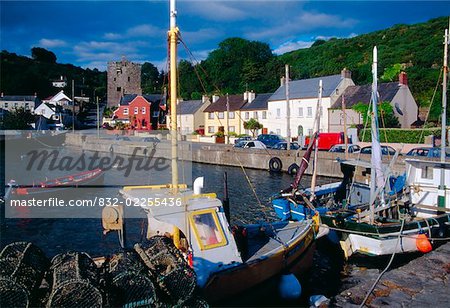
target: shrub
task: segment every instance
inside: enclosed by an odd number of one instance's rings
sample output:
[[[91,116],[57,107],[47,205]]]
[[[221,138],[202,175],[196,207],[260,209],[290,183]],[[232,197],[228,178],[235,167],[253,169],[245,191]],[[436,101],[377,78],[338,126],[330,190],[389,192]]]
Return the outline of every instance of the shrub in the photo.
[[[427,129],[379,129],[380,142],[405,143],[423,143],[425,137],[431,135],[440,136],[440,128],[429,128]],[[362,129],[359,134],[360,140],[364,142],[371,142],[371,129]]]

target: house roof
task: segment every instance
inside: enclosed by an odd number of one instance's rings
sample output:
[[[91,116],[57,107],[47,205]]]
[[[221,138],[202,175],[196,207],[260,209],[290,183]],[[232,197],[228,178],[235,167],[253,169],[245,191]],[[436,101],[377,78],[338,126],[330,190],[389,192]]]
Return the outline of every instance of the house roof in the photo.
[[[330,108],[333,109],[338,109],[342,108],[342,98],[345,97],[345,104],[347,109],[359,103],[369,104],[370,102],[372,89],[370,84],[366,85],[358,86],[349,86]],[[391,82],[387,83],[382,83],[378,84],[378,92],[380,96],[380,102],[391,102],[394,97],[397,93],[401,86],[398,82]]]
[[[60,91],[55,95],[49,99],[47,100],[52,101],[62,101],[60,100],[73,101],[66,95],[65,95],[63,90]]]
[[[237,95],[230,95],[228,96],[229,106],[229,110],[232,111],[236,111],[241,109],[242,107],[246,102],[244,99],[244,95],[243,94],[239,94]],[[214,103],[213,103],[207,107],[204,111],[205,112],[218,112],[227,111],[227,98],[226,96],[222,96]]]
[[[189,100],[187,101],[183,101],[179,102],[178,107],[178,112],[176,113],[185,115],[188,114],[194,114],[201,108],[203,104],[202,100]]]
[[[297,80],[290,81],[289,86],[289,95],[290,99],[314,98],[318,96],[319,81],[322,80],[323,84],[323,88],[322,97],[329,97],[338,86],[343,78],[340,74],[335,75],[314,78]],[[274,94],[270,97],[269,101],[286,100],[286,94],[285,85],[278,88]]]
[[[141,96],[145,98],[149,103],[153,102],[157,102],[159,101],[160,103],[165,102],[165,98],[164,95],[160,94],[145,94],[143,95],[139,95]],[[121,99],[119,103],[119,105],[127,105],[138,96],[137,94],[125,94]]]
[[[268,101],[270,97],[271,97],[273,93],[264,93],[262,94],[257,94],[254,100],[250,102],[248,102],[240,109],[243,110],[259,110],[268,109]]]

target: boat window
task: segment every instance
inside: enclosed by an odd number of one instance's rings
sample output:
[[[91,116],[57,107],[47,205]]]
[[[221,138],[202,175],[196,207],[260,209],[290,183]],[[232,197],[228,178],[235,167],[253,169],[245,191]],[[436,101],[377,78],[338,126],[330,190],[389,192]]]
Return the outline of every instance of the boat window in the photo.
[[[433,179],[433,168],[428,167],[430,166],[426,166],[421,168],[421,177],[424,179]]]
[[[193,227],[195,235],[200,246],[201,250],[205,250],[222,246],[226,245],[226,240],[222,229],[219,223],[219,220],[215,211],[211,209],[212,210],[205,210],[192,213],[190,217],[192,227]]]

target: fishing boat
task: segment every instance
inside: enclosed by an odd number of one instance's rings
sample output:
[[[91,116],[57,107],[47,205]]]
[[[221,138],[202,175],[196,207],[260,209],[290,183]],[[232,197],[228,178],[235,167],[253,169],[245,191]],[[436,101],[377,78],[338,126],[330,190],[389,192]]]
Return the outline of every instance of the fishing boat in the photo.
[[[279,217],[286,220],[301,221],[314,207],[320,214],[322,226],[330,230],[330,235],[337,235],[342,249],[346,257],[350,257],[353,253],[357,253],[375,256],[418,251],[427,252],[432,248],[428,238],[432,237],[450,221],[450,217],[446,214],[434,215],[428,218],[417,215],[413,206],[404,200],[405,175],[394,176],[392,172],[392,166],[397,158],[398,152],[387,166],[381,159],[381,149],[379,140],[377,108],[379,96],[377,90],[377,47],[373,48],[373,78],[371,102],[372,106],[372,119],[371,123],[372,151],[371,162],[358,159],[350,160],[336,160],[340,165],[343,176],[343,181],[339,182],[317,186],[313,183],[310,188],[302,189],[298,187],[301,177],[308,166],[313,146],[321,136],[317,130],[313,141],[310,145],[302,161],[293,184],[274,198],[273,205]],[[367,180],[360,182],[356,181],[357,176]],[[317,159],[313,162],[317,165]]]
[[[170,112],[172,121],[170,126],[172,155],[171,165],[172,183],[153,186],[133,186],[125,187],[120,191],[124,198],[135,200],[145,200],[145,204],[141,205],[146,214],[148,223],[147,238],[164,235],[172,239],[176,247],[183,252],[196,273],[198,286],[206,299],[211,302],[221,300],[249,289],[277,275],[288,273],[291,267],[299,268],[303,257],[311,251],[317,229],[314,219],[307,219],[300,221],[281,221],[231,227],[229,216],[229,206],[218,199],[215,193],[205,194],[201,192],[204,182],[204,178],[197,178],[193,184],[193,189],[189,189],[186,184],[178,184],[177,133],[177,71],[177,47],[179,31],[176,25],[175,0],[170,0],[170,29],[169,33],[170,49]],[[318,215],[312,215],[318,221]],[[155,206],[156,201],[159,205]]]
[[[58,193],[67,189],[77,187],[81,185],[91,185],[96,182],[102,179],[104,175],[104,171],[99,168],[96,169],[79,173],[56,178],[54,179],[43,181],[37,184],[34,184],[30,186],[19,186],[12,190],[12,194],[18,196],[26,196],[43,194]]]

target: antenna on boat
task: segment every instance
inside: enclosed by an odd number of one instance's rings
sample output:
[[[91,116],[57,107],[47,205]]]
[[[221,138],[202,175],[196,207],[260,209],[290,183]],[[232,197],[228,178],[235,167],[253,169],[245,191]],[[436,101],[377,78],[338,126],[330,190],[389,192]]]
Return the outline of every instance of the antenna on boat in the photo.
[[[176,25],[176,17],[177,13],[176,9],[175,0],[170,0],[170,29],[168,35],[169,37],[170,47],[170,117],[171,119],[170,124],[171,146],[171,161],[172,183],[172,190],[173,194],[178,194],[178,161],[177,163],[178,156],[177,116],[177,47],[179,30]]]
[[[446,203],[445,180],[445,170],[444,166],[446,154],[445,148],[446,148],[446,131],[447,101],[447,87],[448,65],[448,50],[449,40],[450,22],[449,18],[449,28],[445,29],[444,42],[444,49],[443,72],[443,80],[442,103],[442,110],[441,123],[442,127],[441,136],[441,169],[440,184],[438,188],[438,207],[445,207]]]
[[[316,136],[314,140],[314,163],[312,179],[311,184],[311,194],[310,201],[313,201],[315,198],[315,190],[317,174],[317,170],[318,150],[320,134],[320,119],[321,115],[320,113],[322,101],[323,84],[322,80],[323,79],[319,80],[319,85],[318,98],[316,112],[316,117],[315,121],[317,126],[316,127]]]

